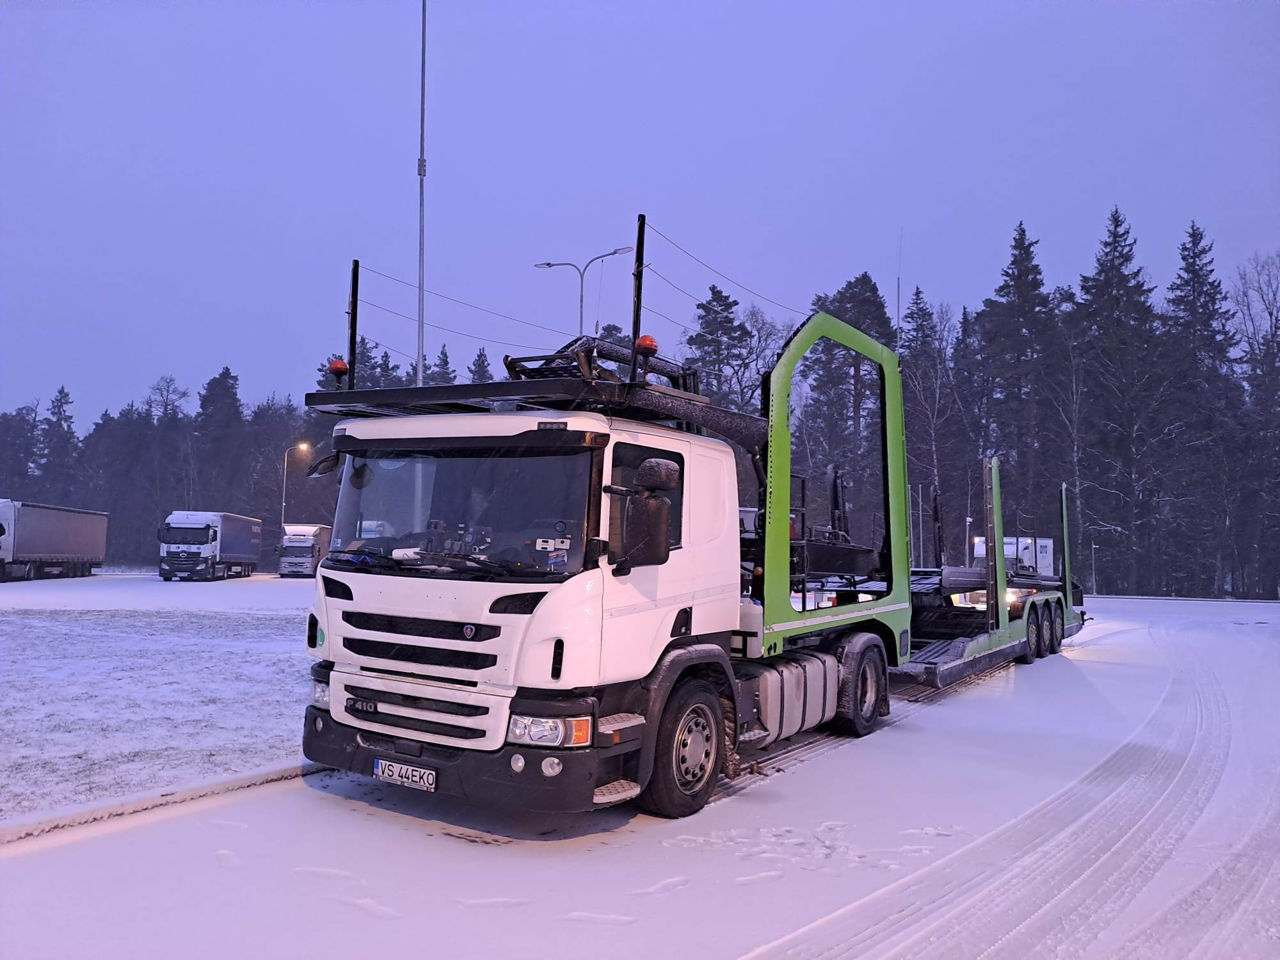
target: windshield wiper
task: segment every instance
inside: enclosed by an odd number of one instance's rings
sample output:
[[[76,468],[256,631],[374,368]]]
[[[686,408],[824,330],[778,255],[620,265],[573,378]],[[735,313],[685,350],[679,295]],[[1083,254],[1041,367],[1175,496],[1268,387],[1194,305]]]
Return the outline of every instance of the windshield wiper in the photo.
[[[438,552],[418,551],[417,557],[429,564],[439,564],[461,572],[476,572],[487,571],[510,575],[539,575],[545,572],[537,569],[523,566],[513,561],[502,561],[462,554]]]
[[[384,569],[399,569],[401,564],[393,558],[382,555],[359,550],[330,550],[325,559],[359,568],[364,567],[376,567]]]

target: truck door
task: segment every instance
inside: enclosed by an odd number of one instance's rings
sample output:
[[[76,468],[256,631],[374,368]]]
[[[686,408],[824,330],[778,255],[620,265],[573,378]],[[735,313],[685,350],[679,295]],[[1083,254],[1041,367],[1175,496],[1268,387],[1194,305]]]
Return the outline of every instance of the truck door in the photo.
[[[682,548],[689,521],[685,472],[690,446],[677,440],[661,442],[645,437],[634,442],[618,441],[612,448],[606,468],[607,483],[628,488],[639,465],[648,458],[662,458],[677,464],[680,479],[676,489],[662,493],[671,504],[668,561],[659,565],[636,567],[623,575],[615,575],[621,555],[621,538],[626,497],[606,496],[604,521],[609,545],[609,563],[604,576],[601,683],[636,679],[648,672],[672,638],[688,631],[687,623],[692,611],[695,576],[692,553]]]

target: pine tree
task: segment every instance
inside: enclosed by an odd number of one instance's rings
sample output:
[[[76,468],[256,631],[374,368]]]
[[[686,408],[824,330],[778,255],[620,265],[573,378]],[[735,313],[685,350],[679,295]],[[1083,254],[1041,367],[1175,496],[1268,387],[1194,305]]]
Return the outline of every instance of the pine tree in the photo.
[[[707,299],[697,304],[697,331],[687,335],[684,342],[690,350],[686,361],[699,370],[703,393],[716,405],[733,407],[736,399],[732,386],[734,372],[746,364],[749,356],[751,335],[746,326],[739,321],[736,312],[739,303],[713,284]]]
[[[1092,273],[1081,277],[1080,308],[1084,316],[1083,333],[1090,344],[1086,366],[1086,398],[1092,426],[1086,463],[1090,483],[1084,503],[1090,525],[1095,531],[1108,576],[1101,587],[1111,592],[1140,592],[1153,589],[1154,568],[1149,561],[1160,510],[1170,493],[1166,475],[1187,411],[1174,406],[1174,384],[1167,372],[1170,339],[1161,336],[1151,298],[1154,287],[1146,282],[1144,272],[1135,262],[1135,246],[1127,222],[1118,209],[1112,209]]]
[[[425,371],[424,385],[453,385],[456,381],[456,370],[451,367],[446,344],[442,344],[435,363]]]
[[[1159,318],[1162,338],[1168,340],[1170,357],[1165,370],[1176,386],[1185,422],[1179,438],[1184,449],[1171,467],[1172,497],[1161,528],[1164,576],[1171,590],[1182,595],[1221,595],[1229,570],[1230,521],[1241,484],[1240,465],[1245,455],[1238,430],[1244,395],[1234,375],[1232,352],[1238,340],[1230,328],[1232,315],[1224,288],[1214,273],[1212,248],[1202,229],[1193,220],[1179,249],[1180,269],[1169,287],[1165,315]],[[1217,545],[1206,555],[1189,556],[1181,545],[1190,541]]]
[[[24,405],[11,412],[0,413],[0,490],[6,498],[23,499],[31,497],[34,492],[38,425],[38,409],[32,405]]]
[[[1049,298],[1044,290],[1043,274],[1034,254],[1039,241],[1030,239],[1022,221],[1015,227],[1009,258],[993,296],[985,299],[973,322],[989,390],[986,456],[997,455],[1001,457],[1001,477],[1007,511],[1014,517],[1010,534],[1018,532],[1019,521],[1025,517],[1033,527],[1052,521],[1056,501],[1038,466],[1037,458],[1041,429],[1039,386],[1046,367],[1042,352],[1048,329]]]
[[[194,420],[194,444],[196,472],[196,499],[202,509],[244,512],[248,507],[247,493],[242,482],[248,468],[243,456],[244,444],[244,423],[243,408],[238,392],[238,378],[225,365],[220,373],[209,380],[199,394],[199,408]]]
[[[626,334],[620,325],[609,323],[602,326],[599,333],[599,339],[623,346],[630,347],[631,343],[630,337]]]
[[[49,406],[47,415],[40,421],[36,439],[36,474],[41,496],[53,503],[64,504],[70,499],[76,480],[76,460],[80,447],[80,441],[75,431],[71,407],[73,402],[65,386],[60,386]]]
[[[471,383],[475,384],[492,382],[494,379],[485,347],[479,347],[475,357],[467,369],[469,379]]]

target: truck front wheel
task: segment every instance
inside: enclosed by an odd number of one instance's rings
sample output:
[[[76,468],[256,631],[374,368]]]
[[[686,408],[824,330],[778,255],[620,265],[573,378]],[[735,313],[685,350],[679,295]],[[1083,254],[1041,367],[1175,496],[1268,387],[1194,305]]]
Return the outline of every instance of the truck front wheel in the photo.
[[[705,806],[714,791],[722,763],[723,717],[719,693],[705,680],[686,680],[678,685],[667,700],[658,729],[653,770],[649,781],[639,799],[640,806],[649,812],[663,817],[676,818],[691,815]]]

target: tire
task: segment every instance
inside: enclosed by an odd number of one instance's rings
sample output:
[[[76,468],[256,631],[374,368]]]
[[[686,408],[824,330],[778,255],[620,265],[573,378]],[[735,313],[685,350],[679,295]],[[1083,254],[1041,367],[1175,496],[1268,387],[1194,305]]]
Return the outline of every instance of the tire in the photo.
[[[1049,655],[1055,655],[1061,652],[1064,639],[1064,617],[1061,606],[1055,602],[1050,605]]]
[[[704,807],[714,791],[722,767],[723,716],[719,693],[705,680],[690,679],[679,683],[669,696],[659,723],[652,774],[639,799],[640,806],[648,812],[667,818],[678,818],[691,815]]]
[[[840,732],[857,737],[865,737],[874,731],[879,723],[881,699],[884,695],[887,682],[883,658],[877,645],[867,645],[860,651],[852,670],[847,675],[842,671],[839,687],[837,716],[832,726]]]
[[[171,582],[174,577],[167,575],[162,575],[161,579],[165,582]]]
[[[1025,615],[1026,619],[1026,636],[1028,641],[1027,648],[1015,658],[1018,664],[1030,664],[1042,655],[1039,616],[1035,607],[1030,607]]]
[[[1051,652],[1052,617],[1048,605],[1041,605],[1036,608],[1038,629],[1036,656],[1040,658],[1047,657]]]
[[[37,576],[37,565],[33,562],[29,562],[25,565],[23,578],[27,581],[34,581]]]

